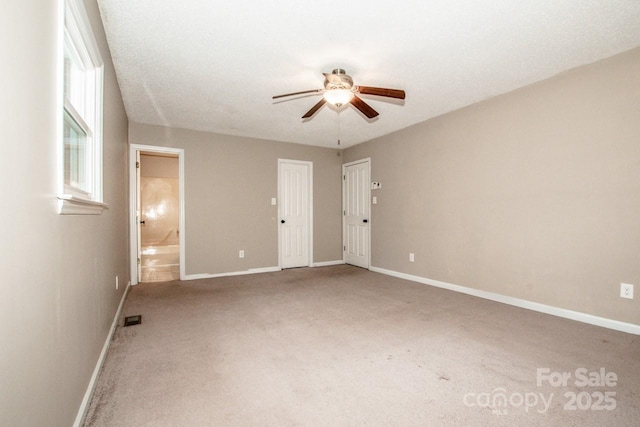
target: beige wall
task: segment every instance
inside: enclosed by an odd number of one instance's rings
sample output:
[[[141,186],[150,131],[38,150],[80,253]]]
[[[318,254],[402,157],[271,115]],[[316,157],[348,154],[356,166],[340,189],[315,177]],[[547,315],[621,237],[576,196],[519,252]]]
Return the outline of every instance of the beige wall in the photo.
[[[87,0],[87,7],[105,63],[104,154],[104,198],[110,207],[101,216],[61,216],[56,213],[56,60],[57,2],[25,0],[20,2],[5,2],[0,17],[0,53],[3,63],[1,67],[0,128],[3,152],[0,158],[0,184],[3,207],[0,211],[0,278],[0,426],[68,426],[73,423],[112,322],[128,278],[126,154],[127,120],[102,29],[97,4]],[[120,277],[120,290],[115,290],[115,275]]]
[[[228,136],[211,133],[131,123],[129,130],[130,144],[154,145],[185,149],[186,274],[215,274],[278,266],[277,206],[271,206],[271,197],[277,197],[277,158],[313,161],[314,251],[314,262],[341,260],[341,184],[340,179],[342,159],[338,150],[287,143]],[[241,249],[245,250],[245,258],[240,259],[237,252]]]
[[[168,178],[172,178],[179,179],[179,163],[177,155],[172,157],[162,155],[140,154],[140,161],[141,166],[140,171],[140,175],[143,177]]]
[[[619,282],[633,283],[640,290],[640,48],[440,117],[372,141],[345,150],[344,162],[372,157],[372,181],[381,181],[382,189],[371,191],[379,203],[372,206],[372,265],[388,269],[632,323],[640,324],[640,298],[625,300],[619,297]],[[415,252],[415,263],[408,263],[408,252]]]

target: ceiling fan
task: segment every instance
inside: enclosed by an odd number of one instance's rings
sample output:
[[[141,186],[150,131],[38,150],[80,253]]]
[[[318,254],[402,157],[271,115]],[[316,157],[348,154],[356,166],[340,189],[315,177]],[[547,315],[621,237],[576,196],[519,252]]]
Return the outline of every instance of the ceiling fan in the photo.
[[[273,96],[272,99],[276,99],[291,96],[315,93],[322,93],[323,98],[317,103],[306,113],[301,117],[304,119],[311,117],[327,102],[339,108],[344,105],[351,104],[365,115],[369,119],[376,117],[380,114],[360,98],[357,94],[368,95],[373,95],[401,99],[405,99],[405,93],[403,90],[362,86],[355,86],[351,77],[342,69],[335,69],[330,73],[322,73],[325,77],[324,84],[324,89],[315,89]]]

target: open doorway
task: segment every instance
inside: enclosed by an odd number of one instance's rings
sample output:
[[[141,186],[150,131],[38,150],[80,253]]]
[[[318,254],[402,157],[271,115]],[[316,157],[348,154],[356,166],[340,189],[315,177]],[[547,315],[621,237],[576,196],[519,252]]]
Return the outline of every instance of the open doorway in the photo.
[[[131,283],[148,282],[161,282],[178,280],[184,277],[183,200],[183,173],[182,150],[145,146],[131,146],[132,169],[131,173],[132,213],[131,221],[132,275],[135,279]]]

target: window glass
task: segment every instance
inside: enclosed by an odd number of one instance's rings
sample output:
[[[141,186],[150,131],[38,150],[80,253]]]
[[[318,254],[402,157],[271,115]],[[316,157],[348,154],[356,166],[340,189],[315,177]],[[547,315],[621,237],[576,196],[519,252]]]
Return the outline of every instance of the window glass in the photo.
[[[64,176],[64,183],[82,190],[87,191],[86,168],[87,170],[87,149],[86,145],[87,141],[86,134],[66,111],[64,117],[64,163],[65,167]]]
[[[88,112],[85,110],[87,81],[86,70],[72,42],[69,38],[68,34],[65,35],[64,58],[64,100],[71,103],[77,112],[85,119]]]

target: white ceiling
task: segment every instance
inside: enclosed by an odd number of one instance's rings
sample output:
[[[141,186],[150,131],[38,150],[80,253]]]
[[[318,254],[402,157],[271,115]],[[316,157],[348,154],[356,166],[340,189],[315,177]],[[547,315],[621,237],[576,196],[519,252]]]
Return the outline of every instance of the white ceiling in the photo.
[[[98,0],[127,113],[130,121],[337,148],[338,128],[343,148],[398,130],[422,121],[541,80],[564,71],[640,46],[640,0],[415,0],[357,0],[338,2],[291,0],[267,1],[243,0]],[[372,96],[361,97],[381,114],[370,122],[350,105],[338,114],[326,105],[311,120],[303,121],[300,117],[319,100],[319,95],[288,98],[283,102],[273,102],[273,95],[323,87],[323,74],[339,66],[353,77],[355,84],[403,89],[408,93],[404,104]]]

